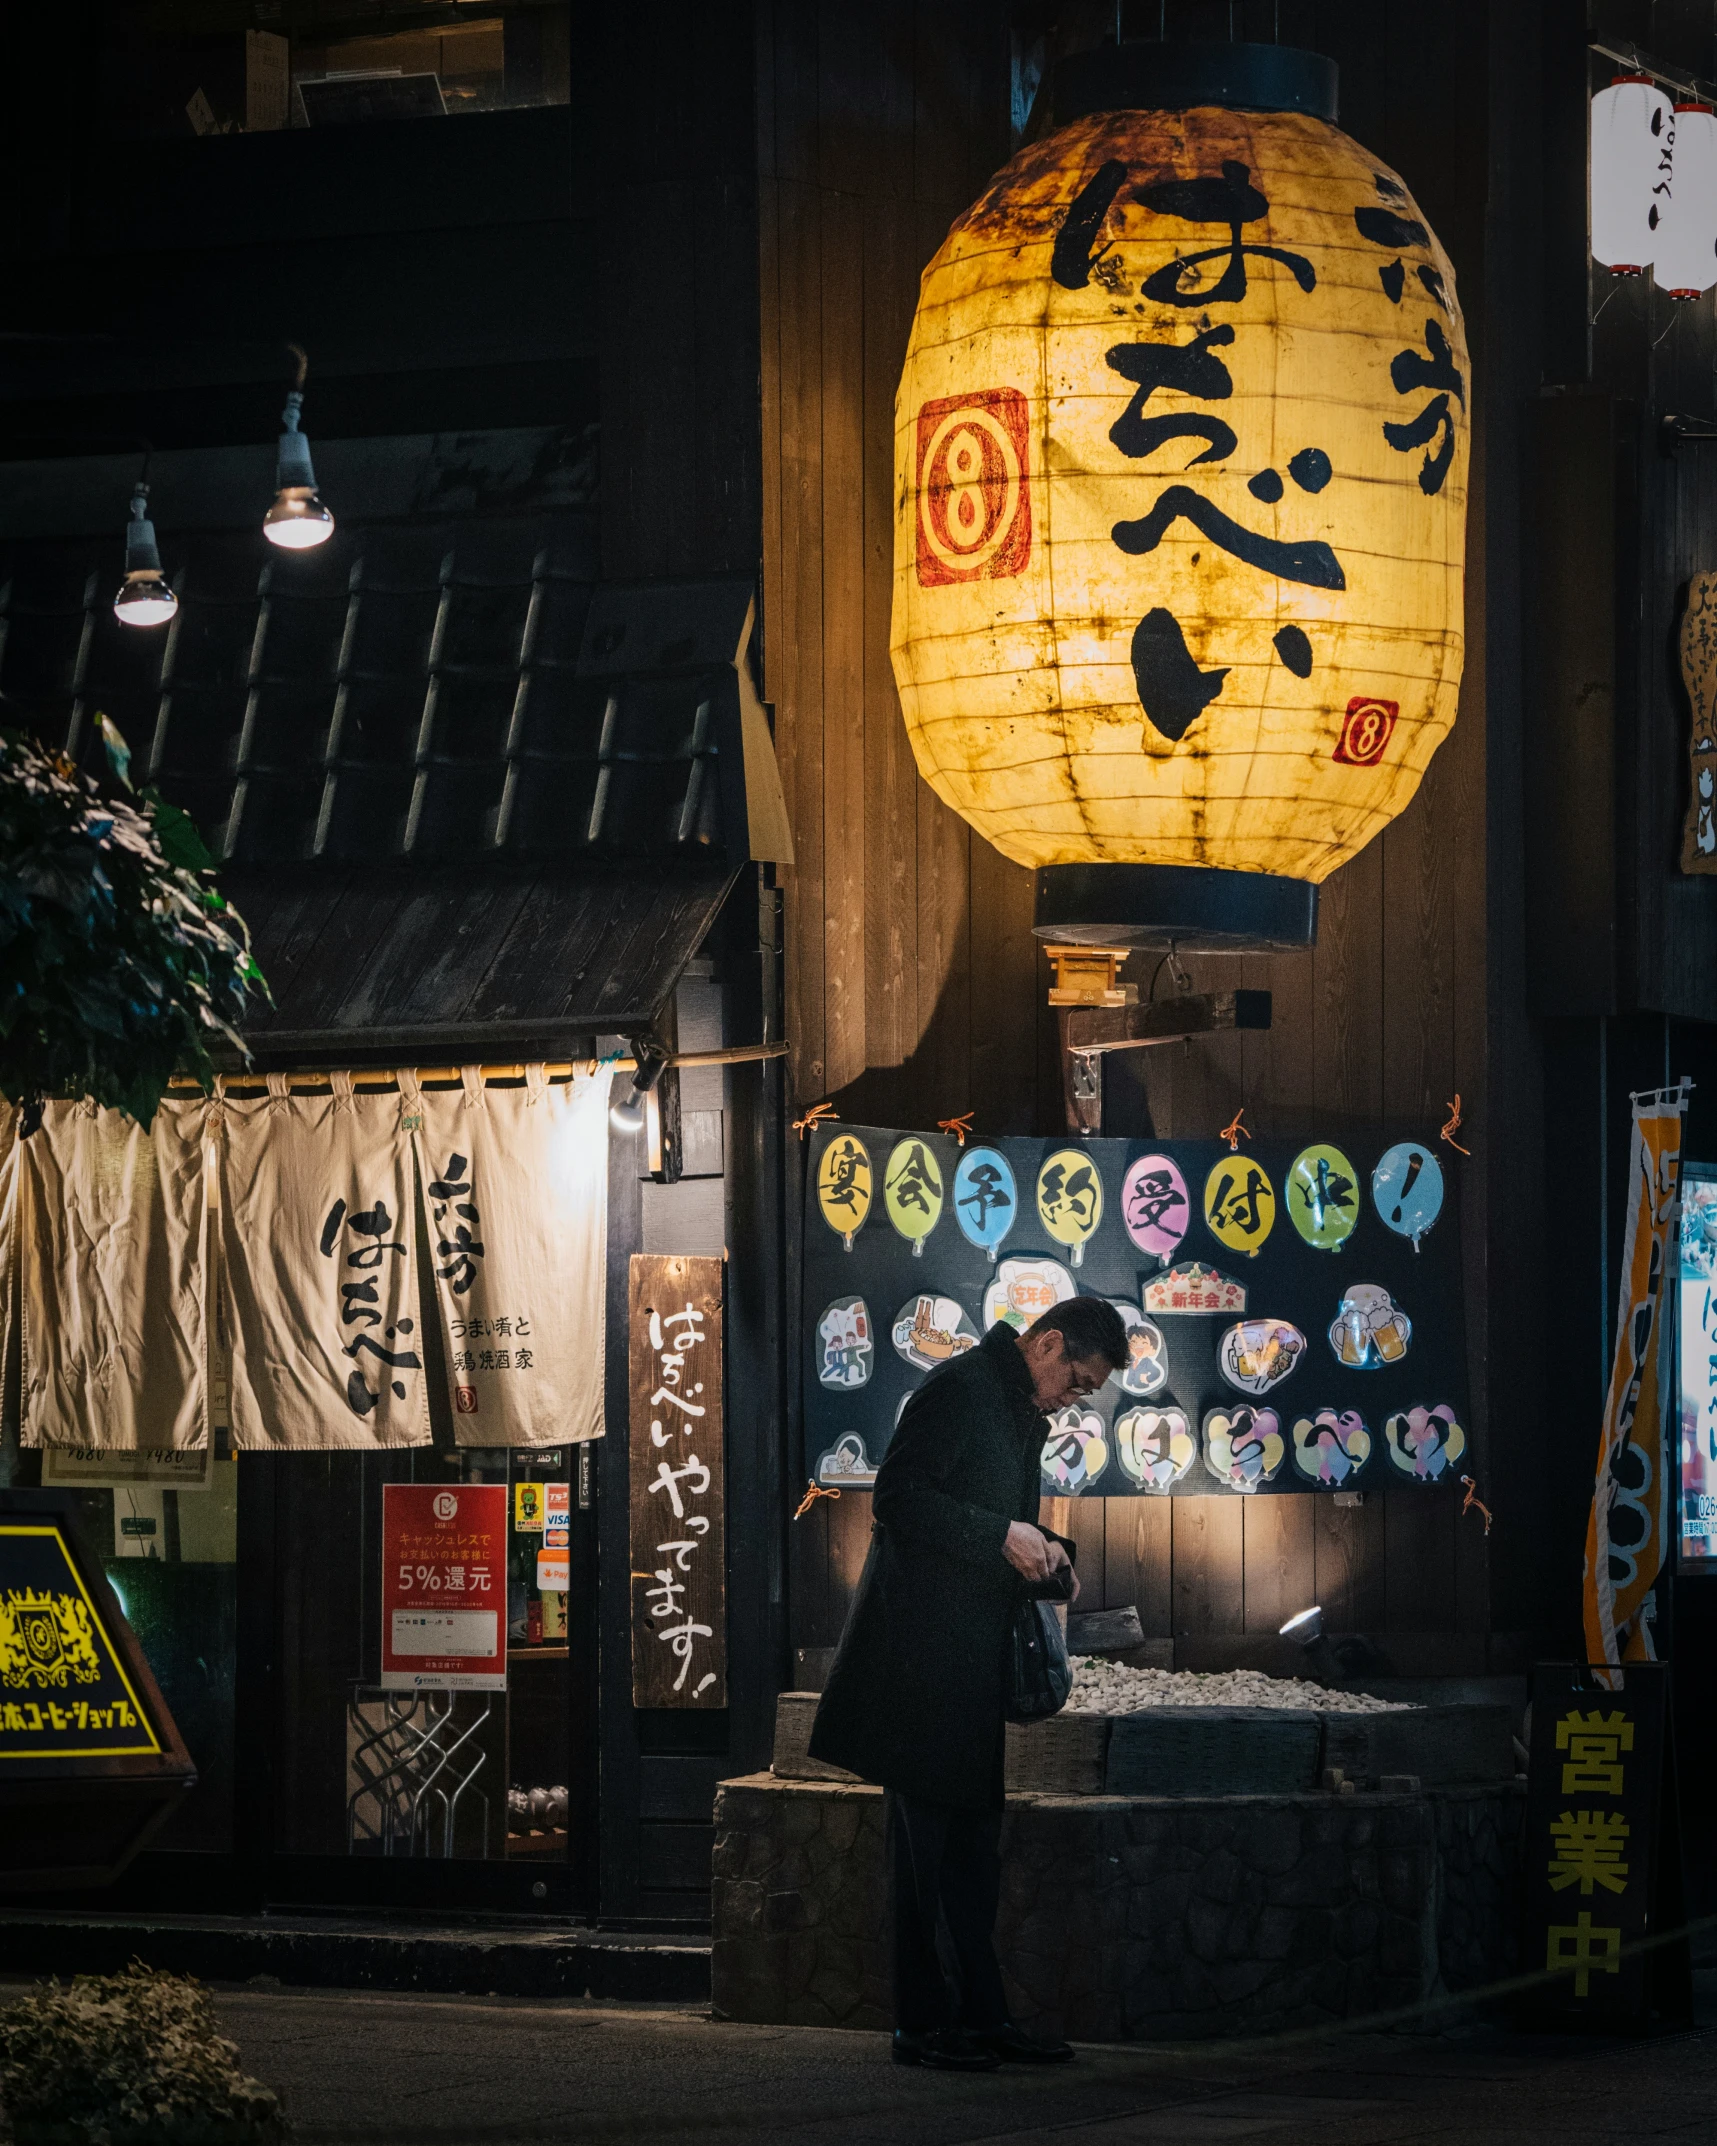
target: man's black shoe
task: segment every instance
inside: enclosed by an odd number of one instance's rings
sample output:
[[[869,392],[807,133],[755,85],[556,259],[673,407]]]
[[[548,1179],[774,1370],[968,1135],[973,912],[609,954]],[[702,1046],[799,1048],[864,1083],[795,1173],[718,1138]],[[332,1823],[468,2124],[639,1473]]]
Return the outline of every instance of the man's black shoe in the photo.
[[[1076,2051],[1066,2041],[1038,2041],[1010,2022],[1002,2028],[986,2032],[977,2039],[999,2060],[1029,2063],[1060,2063],[1073,2060]]]
[[[987,2072],[999,2068],[1000,2056],[990,2045],[993,2038],[968,2036],[955,2029],[941,2028],[917,2035],[896,2028],[893,2036],[892,2055],[896,2063],[950,2071]]]

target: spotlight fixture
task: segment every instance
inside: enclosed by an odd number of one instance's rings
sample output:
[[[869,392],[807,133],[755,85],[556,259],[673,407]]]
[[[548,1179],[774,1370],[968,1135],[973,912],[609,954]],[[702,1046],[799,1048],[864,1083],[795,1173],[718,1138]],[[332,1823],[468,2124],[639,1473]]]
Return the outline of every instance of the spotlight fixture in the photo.
[[[277,463],[277,493],[263,523],[263,534],[278,547],[295,550],[312,548],[326,541],[334,530],[334,517],[318,497],[308,442],[299,428],[308,358],[297,345],[289,346],[299,362],[295,382],[286,399]]]
[[[1323,1638],[1321,1605],[1315,1605],[1293,1616],[1279,1628],[1279,1636],[1308,1647]]]
[[[148,517],[148,485],[140,478],[133,493],[127,530],[124,580],[114,599],[114,615],[123,625],[151,627],[167,623],[178,610],[177,598],[164,575],[152,521]]]
[[[609,1116],[612,1130],[625,1135],[635,1135],[643,1129],[646,1122],[648,1099],[667,1067],[668,1059],[643,1047],[637,1049],[637,1064],[630,1087],[621,1099],[611,1104]]]

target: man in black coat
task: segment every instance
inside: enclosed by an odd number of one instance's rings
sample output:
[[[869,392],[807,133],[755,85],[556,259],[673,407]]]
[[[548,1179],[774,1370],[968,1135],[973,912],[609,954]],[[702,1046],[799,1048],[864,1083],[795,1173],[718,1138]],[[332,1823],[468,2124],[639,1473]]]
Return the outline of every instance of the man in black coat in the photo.
[[[1004,1668],[1014,1611],[1029,1594],[1077,1593],[1070,1544],[1040,1526],[1040,1459],[1048,1415],[1097,1390],[1126,1360],[1125,1328],[1117,1310],[1103,1299],[1080,1295],[1053,1308],[1022,1334],[999,1322],[977,1347],[938,1370],[909,1400],[877,1474],[871,1547],[810,1739],[811,1755],[884,1786],[893,1924],[896,2061],[950,2069],[992,2069],[1002,2059],[1065,2060],[1069,2047],[1034,2042],[1009,2022],[993,1941],[1000,1882],[999,1835],[1003,1804]],[[946,1924],[959,1984],[951,1989],[938,1954],[938,1920]]]

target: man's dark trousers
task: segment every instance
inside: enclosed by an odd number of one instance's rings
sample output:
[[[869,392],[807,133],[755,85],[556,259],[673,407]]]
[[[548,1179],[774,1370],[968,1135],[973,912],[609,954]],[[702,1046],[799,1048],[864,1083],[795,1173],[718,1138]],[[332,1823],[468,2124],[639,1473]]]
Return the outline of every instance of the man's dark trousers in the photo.
[[[885,1801],[892,1925],[895,2027],[911,2035],[955,2025],[979,2032],[993,2031],[1007,2024],[1008,2012],[993,1936],[1000,1894],[1000,1810],[950,1808],[888,1790]],[[957,1970],[958,1989],[951,1991],[938,1949],[938,1918],[946,1928]]]

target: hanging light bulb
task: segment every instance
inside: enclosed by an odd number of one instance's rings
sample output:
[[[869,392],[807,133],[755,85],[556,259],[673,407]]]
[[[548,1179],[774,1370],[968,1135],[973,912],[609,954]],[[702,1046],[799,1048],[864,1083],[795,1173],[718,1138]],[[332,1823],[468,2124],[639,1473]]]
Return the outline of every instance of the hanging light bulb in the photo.
[[[114,600],[114,615],[123,624],[142,627],[164,624],[174,616],[178,607],[176,596],[164,576],[153,525],[147,514],[148,485],[140,479],[132,497],[126,536],[125,578]]]
[[[1657,234],[1654,270],[1657,284],[1676,300],[1693,300],[1717,283],[1717,110],[1704,102],[1687,102],[1674,106],[1673,190]]]
[[[308,358],[300,347],[289,346],[298,361],[295,383],[287,397],[278,452],[276,498],[264,518],[263,533],[275,545],[289,549],[309,549],[326,541],[334,530],[334,517],[318,497],[308,442],[299,428]]]
[[[1675,130],[1674,108],[1668,95],[1646,75],[1618,76],[1592,99],[1590,146],[1590,228],[1592,257],[1617,275],[1639,275],[1654,262],[1662,217],[1669,205]]]

